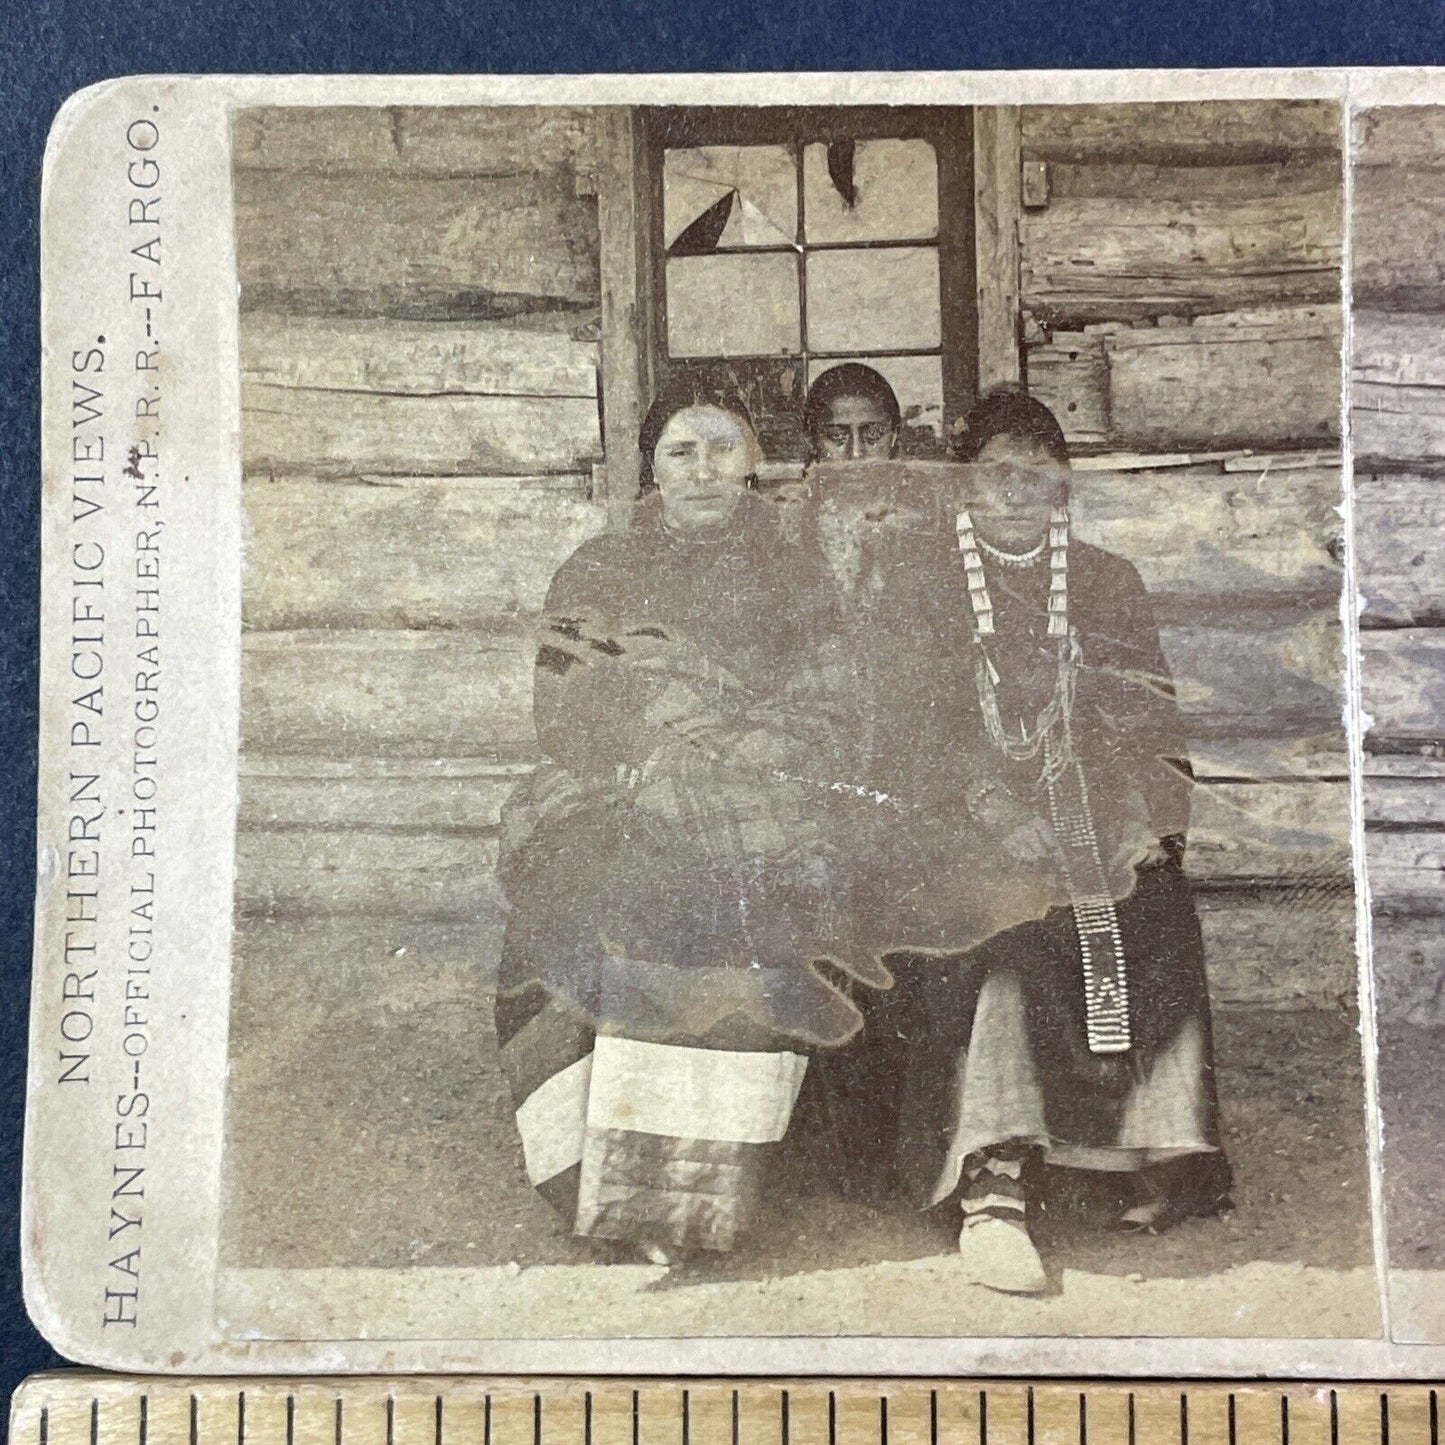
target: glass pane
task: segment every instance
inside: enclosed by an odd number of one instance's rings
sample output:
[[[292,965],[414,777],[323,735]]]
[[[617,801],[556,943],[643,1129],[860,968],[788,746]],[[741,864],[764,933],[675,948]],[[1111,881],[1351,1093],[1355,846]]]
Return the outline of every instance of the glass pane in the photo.
[[[795,255],[766,253],[755,255],[718,255],[668,259],[666,276],[668,347],[673,357],[773,355],[794,354],[801,350],[797,261]]]
[[[797,163],[793,153],[784,146],[717,146],[666,150],[663,168],[664,240],[670,255],[702,255],[717,248],[795,245],[797,237]]]
[[[902,248],[814,252],[807,255],[806,268],[809,350],[817,352],[862,352],[886,350],[938,348],[941,342],[938,254],[935,248]]]
[[[852,362],[863,364],[880,373],[892,388],[902,411],[903,429],[899,444],[905,455],[933,456],[941,453],[943,437],[943,389],[941,356],[848,358]],[[810,357],[808,383],[810,387],[822,373],[841,363],[841,358]]]
[[[808,243],[850,241],[924,239],[938,235],[938,195],[936,155],[930,141],[916,140],[872,140],[856,142],[850,152],[847,145],[811,144],[804,155],[805,235]]]

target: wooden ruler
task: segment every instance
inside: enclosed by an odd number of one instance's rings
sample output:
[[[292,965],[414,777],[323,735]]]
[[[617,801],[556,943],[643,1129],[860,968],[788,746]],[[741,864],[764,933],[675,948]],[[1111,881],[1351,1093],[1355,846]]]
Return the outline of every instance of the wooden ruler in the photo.
[[[1438,1393],[1428,1384],[1028,1383],[1001,1381],[826,1380],[766,1381],[480,1378],[156,1379],[100,1375],[76,1371],[37,1375],[24,1383],[12,1401],[11,1445],[1442,1445]]]

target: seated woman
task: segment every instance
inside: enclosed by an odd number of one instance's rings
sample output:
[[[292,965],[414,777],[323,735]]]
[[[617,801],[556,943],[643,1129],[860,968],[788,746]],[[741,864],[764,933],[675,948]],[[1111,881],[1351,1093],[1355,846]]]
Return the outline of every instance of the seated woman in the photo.
[[[818,375],[808,391],[804,411],[804,421],[811,461],[851,461],[885,459],[897,454],[901,428],[901,408],[891,385],[877,370],[862,364],[849,362],[835,366]]]
[[[811,1045],[843,1040],[858,1027],[857,1011],[810,963],[829,954],[873,984],[887,981],[876,962],[850,963],[839,935],[818,811],[826,790],[806,781],[815,737],[827,734],[827,718],[792,706],[814,654],[798,546],[780,535],[776,509],[750,491],[760,454],[751,422],[740,401],[686,378],[654,403],[641,430],[641,495],[628,528],[584,543],[550,585],[535,673],[535,714],[541,746],[551,761],[507,807],[500,874],[510,906],[495,1018],[530,1179],[580,1236],[621,1242],[659,1263],[699,1250],[728,1250],[748,1229],[770,1153],[786,1131]]]
[[[1070,537],[1067,447],[1057,420],[1041,403],[1015,392],[986,396],[966,421],[961,502],[946,563],[910,569],[910,585],[945,599],[969,681],[940,705],[958,709],[954,747],[1002,766],[995,787],[1032,811],[1032,824],[1011,841],[1062,878],[1067,903],[952,957],[886,1002],[878,1037],[910,1040],[898,1115],[905,1162],[924,1203],[962,1202],[960,1247],[974,1281],[1025,1294],[1046,1288],[1046,1276],[1029,1232],[1026,1191],[1034,1160],[1080,1169],[1128,1172],[1137,1196],[1121,1227],[1158,1231],[1185,1214],[1215,1212],[1227,1202],[1229,1170],[1221,1152],[1201,933],[1182,863],[1191,786],[1180,715],[1143,584],[1131,563]]]

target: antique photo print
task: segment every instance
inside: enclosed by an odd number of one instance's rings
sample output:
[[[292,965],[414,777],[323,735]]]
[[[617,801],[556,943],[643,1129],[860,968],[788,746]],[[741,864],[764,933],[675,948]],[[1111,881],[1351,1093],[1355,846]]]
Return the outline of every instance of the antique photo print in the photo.
[[[1324,102],[1096,106],[240,110],[233,129],[246,531],[236,912],[220,1285],[240,1324],[295,1315],[285,1272],[358,1270],[521,1271],[606,1292],[611,1318],[547,1315],[546,1329],[778,1332],[980,1333],[1002,1308],[1019,1332],[1175,1332],[1281,1332],[1280,1300],[1321,1302],[1307,1329],[1357,1334],[1374,1310],[1357,1005],[1342,672],[1339,409],[1342,164],[1338,108]],[[849,1272],[884,1292],[864,1306]]]
[[[27,1230],[31,1310],[79,1356],[158,1369],[1244,1370],[1375,1373],[1445,1336],[1441,1312],[1440,663],[1440,200],[1445,123],[1430,106],[1352,107],[1340,72],[1246,76],[127,80],[85,95],[58,121],[47,169],[45,638]]]

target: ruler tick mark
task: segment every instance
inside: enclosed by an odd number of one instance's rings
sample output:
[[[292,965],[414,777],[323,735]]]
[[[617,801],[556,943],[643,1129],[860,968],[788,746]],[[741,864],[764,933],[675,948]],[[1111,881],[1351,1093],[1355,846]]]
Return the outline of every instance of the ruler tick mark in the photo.
[[[1379,1396],[1380,1434],[1380,1445],[1390,1445],[1389,1397],[1387,1392],[1382,1391]]]
[[[484,1445],[491,1445],[492,1431],[492,1398],[489,1391],[484,1395]]]
[[[334,1418],[334,1437],[335,1445],[343,1445],[343,1398],[338,1394],[335,1399]]]
[[[640,1445],[640,1392],[634,1389],[631,1396],[632,1415],[631,1428],[632,1432],[631,1437],[632,1445]],[[736,1391],[734,1397],[734,1442],[736,1442]]]
[[[242,1388],[238,1391],[237,1438],[237,1445],[246,1445],[246,1391]]]
[[[1436,1390],[1431,1389],[1429,1393],[1429,1427],[1430,1445],[1440,1445],[1439,1434],[1439,1424],[1438,1399]]]
[[[936,1388],[930,1390],[929,1434],[930,1438],[930,1445],[938,1445],[938,1392]]]
[[[394,1445],[394,1432],[395,1400],[392,1394],[388,1393],[385,1404],[385,1435],[386,1445]]]
[[[830,1389],[828,1397],[828,1435],[829,1445],[836,1445],[836,1393]],[[736,1445],[736,1435],[733,1443]]]
[[[780,1400],[780,1423],[781,1445],[789,1445],[790,1439],[790,1393],[786,1388],[781,1391]]]
[[[1035,1399],[1033,1386],[1028,1386],[1026,1393],[1026,1439],[1029,1445],[1035,1445]]]
[[[1227,1425],[1229,1445],[1237,1445],[1236,1399],[1234,1393],[1230,1392],[1227,1398]]]
[[[98,1397],[92,1397],[90,1413],[90,1445],[98,1445],[98,1425],[99,1403]]]
[[[1127,1445],[1136,1445],[1136,1414],[1135,1393],[1131,1390],[1127,1397]]]
[[[542,1439],[542,1396],[540,1392],[534,1392],[533,1425],[533,1445],[541,1445]]]
[[[1329,1393],[1329,1423],[1330,1445],[1339,1445],[1339,1432],[1338,1399],[1337,1391],[1332,1389]]]
[[[39,1445],[49,1445],[49,1426],[48,1405],[40,1410],[39,1427]]]
[[[1181,1445],[1188,1445],[1189,1437],[1188,1398],[1187,1393],[1181,1392],[1179,1399],[1179,1433]],[[1233,1435],[1231,1430],[1231,1445],[1233,1445]]]
[[[192,1392],[189,1398],[189,1445],[197,1445],[198,1439],[198,1396]]]
[[[1281,1393],[1280,1404],[1280,1415],[1281,1445],[1290,1445],[1289,1399],[1287,1395]]]
[[[879,1395],[879,1411],[880,1445],[889,1445],[889,1432],[888,1399],[886,1395]]]
[[[740,1406],[739,1391],[735,1388],[732,1393],[731,1410],[731,1437],[732,1445],[739,1445],[740,1433]],[[638,1441],[634,1440],[634,1445],[638,1445]]]
[[[442,1445],[443,1439],[443,1411],[444,1405],[442,1393],[438,1392],[435,1398],[434,1409],[434,1445]]]
[[[143,1394],[139,1401],[139,1430],[138,1435],[139,1445],[147,1445],[149,1424],[148,1417],[148,1405],[149,1397]]]
[[[682,1445],[690,1445],[690,1390],[684,1389],[682,1395],[681,1432],[681,1439]]]
[[[288,1394],[286,1398],[286,1413],[285,1436],[286,1445],[295,1445],[295,1410],[296,1402],[294,1394]]]
[[[592,1445],[592,1425],[593,1403],[592,1391],[588,1390],[584,1396],[584,1445]]]
[[[1084,1392],[1080,1391],[1078,1397],[1078,1424],[1080,1445],[1087,1445],[1088,1432],[1087,1413],[1087,1398]]]
[[[979,1437],[980,1445],[988,1445],[988,1425],[987,1421],[988,1399],[986,1390],[980,1388],[979,1395]]]

